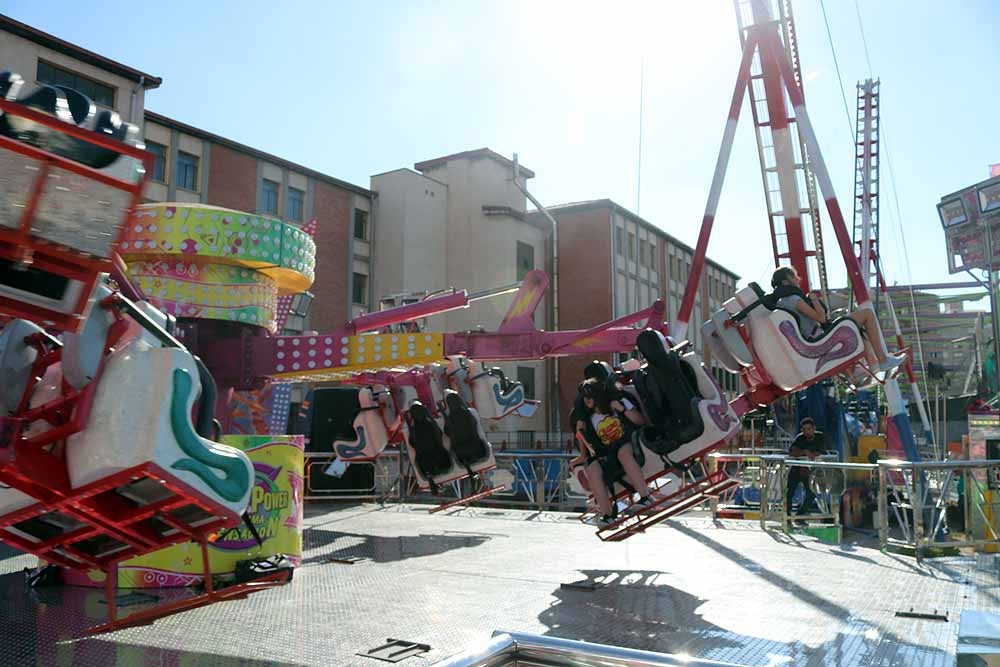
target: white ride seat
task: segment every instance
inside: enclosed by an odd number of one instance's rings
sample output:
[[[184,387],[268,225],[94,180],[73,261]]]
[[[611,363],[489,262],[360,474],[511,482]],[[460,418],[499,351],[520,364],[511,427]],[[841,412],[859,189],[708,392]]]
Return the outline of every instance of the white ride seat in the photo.
[[[192,355],[184,350],[173,348],[147,348],[141,345],[128,345],[110,355],[99,383],[85,430],[69,437],[65,454],[71,487],[80,488],[130,469],[144,467],[153,470],[156,476],[185,486],[190,493],[238,515],[245,511],[254,482],[254,470],[246,454],[235,448],[211,441],[198,435],[191,420],[192,408],[201,391],[198,368]]]
[[[756,357],[774,385],[786,391],[797,390],[845,369],[862,357],[864,353],[863,337],[857,324],[849,318],[840,318],[825,332],[809,341],[801,333],[796,317],[792,312],[779,308],[769,308],[759,301],[764,293],[755,283],[740,292],[743,301],[751,301],[745,322]]]
[[[473,403],[481,417],[487,419],[499,419],[515,412],[525,403],[524,389],[520,383],[509,381],[499,368],[487,369],[480,364],[481,369],[477,372],[471,370],[469,379],[474,399]]]
[[[3,390],[0,394],[0,407],[3,411],[3,415],[12,415],[16,413],[32,376],[33,367],[38,357],[37,349],[24,341],[30,335],[45,333],[42,328],[27,320],[14,319],[0,330],[0,386]]]
[[[469,363],[467,358],[460,356],[453,356],[448,358],[447,367],[447,371],[448,387],[459,393],[464,402],[470,405],[474,405],[475,401],[471,386],[468,381],[469,375]]]
[[[634,376],[635,389],[650,425],[643,430],[643,445],[658,455],[665,455],[672,463],[681,463],[690,460],[719,445],[738,431],[740,422],[714,377],[708,372],[694,353],[679,355],[660,332],[648,330],[639,335],[637,345],[646,362]]]
[[[0,407],[3,411],[2,416],[9,416],[15,414],[32,378],[33,367],[37,359],[37,350],[24,342],[25,338],[33,334],[42,333],[42,329],[33,323],[25,320],[11,320],[0,332],[0,387],[4,388],[0,395]],[[36,499],[15,489],[0,485],[0,517],[33,504]],[[6,432],[0,432],[0,438],[10,437]],[[5,446],[9,443],[3,442]]]
[[[334,440],[333,449],[339,459],[346,461],[370,460],[376,458],[388,443],[388,430],[382,411],[383,405],[375,396],[370,388],[364,387],[357,390],[357,397],[359,408],[352,422],[356,437],[352,440]]]

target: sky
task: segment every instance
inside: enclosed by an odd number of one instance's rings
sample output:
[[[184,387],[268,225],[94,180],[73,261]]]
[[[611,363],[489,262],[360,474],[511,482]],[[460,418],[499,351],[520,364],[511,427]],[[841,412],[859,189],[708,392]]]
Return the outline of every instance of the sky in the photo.
[[[370,175],[480,146],[512,155],[537,173],[528,188],[545,206],[609,197],[692,246],[696,241],[741,57],[732,0],[678,0],[603,2],[540,0],[420,0],[240,2],[174,0],[157,8],[93,0],[83,5],[2,0],[0,12],[162,79],[164,84],[147,95],[146,108],[367,188]],[[969,280],[964,274],[949,276],[942,232],[935,208],[940,197],[988,177],[988,164],[1000,162],[1000,134],[997,130],[1000,4],[992,0],[858,0],[872,69],[869,73],[854,0],[826,0],[825,7],[851,116],[847,117],[820,0],[793,0],[807,106],[838,197],[849,221],[854,184],[853,133],[857,80],[881,78],[882,166],[882,259],[890,284]],[[764,197],[749,106],[745,103],[707,255],[749,280],[766,284],[773,264]],[[825,210],[822,214],[831,287],[845,285],[846,275]]]

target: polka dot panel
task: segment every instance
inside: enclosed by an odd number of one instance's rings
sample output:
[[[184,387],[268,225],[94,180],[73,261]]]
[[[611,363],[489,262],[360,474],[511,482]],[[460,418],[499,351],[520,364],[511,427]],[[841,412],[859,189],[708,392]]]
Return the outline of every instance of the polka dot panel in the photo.
[[[161,203],[140,205],[131,220],[118,250],[127,262],[148,260],[152,258],[185,257],[190,261],[208,261],[218,264],[230,264],[260,271],[274,280],[280,293],[295,293],[306,289],[312,284],[315,268],[315,244],[308,234],[295,226],[277,220],[216,207],[194,204]]]
[[[276,340],[276,355],[275,376],[283,379],[298,378],[317,380],[322,379],[333,379],[332,376],[351,372],[417,366],[439,361],[443,358],[443,333],[420,333],[416,334],[376,334],[338,337],[321,335],[309,336],[283,337]]]
[[[178,317],[216,319],[247,323],[274,330],[277,297],[274,285],[269,279],[251,271],[262,282],[224,283],[197,282],[132,271],[132,281],[147,297],[155,305]]]

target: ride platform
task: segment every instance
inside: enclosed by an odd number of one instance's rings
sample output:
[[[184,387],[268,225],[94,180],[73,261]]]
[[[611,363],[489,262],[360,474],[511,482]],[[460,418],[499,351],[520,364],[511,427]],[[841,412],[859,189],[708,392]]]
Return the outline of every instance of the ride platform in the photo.
[[[918,565],[908,557],[882,553],[848,533],[842,545],[826,545],[810,537],[763,532],[756,525],[687,515],[656,526],[627,544],[602,543],[571,514],[467,507],[429,516],[426,505],[314,505],[306,509],[303,562],[291,584],[164,618],[148,625],[92,637],[85,631],[107,613],[104,589],[71,587],[27,588],[21,569],[34,561],[0,545],[0,612],[0,665],[107,664],[316,665],[364,666],[386,664],[363,654],[394,639],[411,643],[414,655],[398,663],[407,667],[427,666],[487,643],[497,629],[696,657],[733,665],[907,665],[913,667],[953,666],[961,611],[995,609],[1000,563],[994,554],[929,559]],[[119,614],[192,594],[186,588],[119,592]]]

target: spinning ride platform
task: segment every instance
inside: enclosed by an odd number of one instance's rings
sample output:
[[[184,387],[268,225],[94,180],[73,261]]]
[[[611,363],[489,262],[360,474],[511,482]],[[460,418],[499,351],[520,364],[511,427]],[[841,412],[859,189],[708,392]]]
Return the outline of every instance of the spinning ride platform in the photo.
[[[397,664],[427,667],[489,643],[495,630],[533,634],[748,666],[906,665],[912,667],[954,666],[961,611],[994,608],[1000,561],[994,554],[926,560],[920,565],[862,542],[831,546],[805,536],[786,537],[794,548],[748,524],[687,516],[648,530],[643,539],[623,545],[595,542],[592,531],[564,513],[470,508],[428,516],[425,505],[326,507],[314,503],[306,511],[303,558],[293,585],[260,592],[237,604],[220,604],[161,619],[154,624],[95,637],[84,635],[85,628],[106,613],[103,590],[73,587],[27,589],[19,570],[30,560],[7,552],[0,556],[0,624],[6,629],[0,647],[0,664],[211,664],[225,667],[248,664],[377,666],[384,663],[361,655],[392,638],[429,646],[428,650]],[[120,604],[150,604],[149,597],[191,594],[164,590],[123,597]],[[897,611],[944,615],[947,621],[897,616]]]

